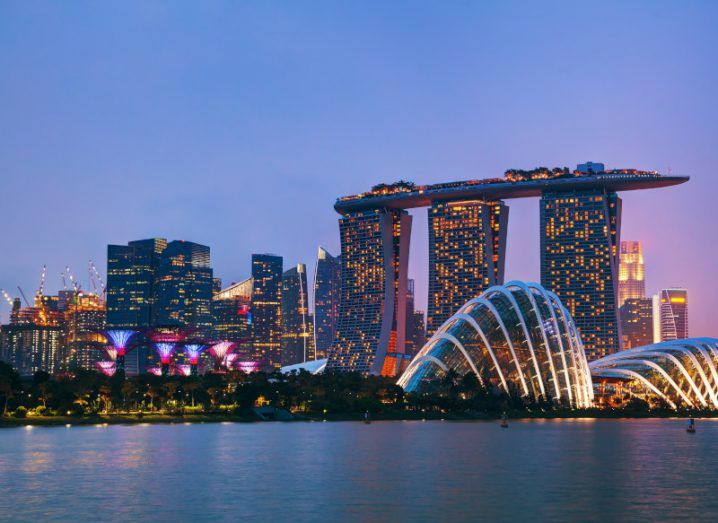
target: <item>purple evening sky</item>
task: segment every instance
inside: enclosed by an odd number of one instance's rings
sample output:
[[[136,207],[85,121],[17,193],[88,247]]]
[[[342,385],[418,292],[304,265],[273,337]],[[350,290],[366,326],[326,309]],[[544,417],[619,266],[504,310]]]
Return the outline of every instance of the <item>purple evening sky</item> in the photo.
[[[0,286],[16,296],[18,284],[29,294],[37,288],[41,266],[48,264],[48,290],[58,290],[60,271],[68,264],[84,282],[90,257],[104,273],[107,244],[154,236],[190,240],[211,245],[215,273],[227,283],[248,276],[253,251],[284,254],[286,266],[305,261],[312,269],[318,244],[338,253],[338,225],[332,205],[337,196],[363,191],[376,183],[407,179],[422,183],[500,176],[508,167],[572,166],[581,161],[603,161],[610,167],[632,167],[691,175],[688,185],[624,194],[623,238],[644,241],[649,292],[670,285],[689,289],[691,334],[717,336],[718,200],[718,70],[718,2],[441,2],[80,2],[4,1],[0,5],[0,197],[2,246]],[[538,280],[538,200],[511,200],[507,277]],[[412,267],[421,308],[426,304],[427,237],[425,209],[414,212]],[[8,305],[1,301],[0,312],[7,321]]]

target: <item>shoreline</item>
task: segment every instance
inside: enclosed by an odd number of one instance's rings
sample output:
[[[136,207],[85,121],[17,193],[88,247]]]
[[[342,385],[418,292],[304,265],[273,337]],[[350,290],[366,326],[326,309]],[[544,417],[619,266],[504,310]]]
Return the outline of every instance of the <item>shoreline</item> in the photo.
[[[178,415],[157,413],[139,416],[135,414],[118,414],[83,416],[29,416],[25,418],[4,417],[0,418],[0,428],[14,428],[28,426],[49,427],[58,426],[86,426],[170,424],[235,423],[259,423],[275,421],[288,423],[297,422],[364,422],[364,413],[324,414],[311,413],[305,414],[301,413],[293,414],[291,419],[275,420],[264,420],[255,416],[245,415],[209,414],[192,414]],[[603,419],[629,420],[642,419],[686,419],[690,417],[698,419],[718,418],[718,412],[706,411],[684,412],[667,411],[654,412],[596,411],[576,411],[534,412],[516,411],[507,413],[509,419],[518,421],[525,420],[590,419],[598,420]],[[496,421],[500,419],[500,414],[475,412],[465,413],[409,413],[394,413],[372,414],[371,421]]]

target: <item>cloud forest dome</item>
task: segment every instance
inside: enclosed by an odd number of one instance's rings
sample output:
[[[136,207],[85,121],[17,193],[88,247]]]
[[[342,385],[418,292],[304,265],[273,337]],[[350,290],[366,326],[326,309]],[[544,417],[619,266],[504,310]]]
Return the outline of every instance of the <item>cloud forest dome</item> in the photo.
[[[635,396],[659,399],[672,408],[685,407],[712,409],[718,409],[718,338],[689,338],[648,345],[616,353],[590,363],[590,369],[597,383],[605,379],[620,379],[625,381],[624,390]]]
[[[474,372],[483,386],[504,393],[521,397],[526,401],[542,399],[574,407],[590,407],[593,403],[593,390],[588,364],[581,339],[572,318],[557,296],[538,284],[513,281],[501,286],[491,287],[478,297],[469,301],[447,320],[415,357],[397,383],[409,392],[419,392],[434,381],[441,380],[451,369],[461,375]]]

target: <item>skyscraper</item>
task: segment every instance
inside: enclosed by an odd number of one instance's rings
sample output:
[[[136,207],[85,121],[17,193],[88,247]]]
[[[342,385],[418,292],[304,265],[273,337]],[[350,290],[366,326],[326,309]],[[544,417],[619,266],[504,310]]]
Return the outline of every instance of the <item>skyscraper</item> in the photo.
[[[105,329],[106,313],[105,303],[100,296],[91,293],[87,294],[80,292],[74,294],[71,300],[65,302],[61,312],[64,316],[63,343],[62,360],[59,367],[63,370],[78,367],[93,369],[96,362],[105,359],[104,347],[107,343],[101,332]]]
[[[409,279],[407,288],[406,311],[407,309],[406,328],[407,333],[406,338],[406,347],[405,352],[408,359],[412,359],[423,346],[426,340],[426,334],[424,318],[424,312],[415,310],[415,288],[413,279]]]
[[[653,328],[653,307],[651,298],[628,297],[620,308],[621,329],[623,340],[623,349],[629,349],[651,344],[654,338]]]
[[[176,240],[169,243],[160,256],[160,260],[156,275],[156,297],[152,323],[156,326],[177,326],[190,329],[202,336],[210,335],[212,327],[211,306],[213,283],[213,273],[210,263],[210,248],[193,242]]]
[[[658,299],[653,302],[658,304],[658,324],[660,328],[660,341],[669,341],[679,339],[685,339],[689,337],[688,318],[688,306],[687,293],[686,289],[678,288],[663,289],[659,294]]]
[[[156,294],[154,290],[155,278],[161,254],[168,244],[164,237],[130,242],[126,245],[108,245],[107,258],[107,328],[114,329],[146,329],[152,326],[152,312]]]
[[[492,285],[503,284],[504,274],[506,237],[508,221],[508,207],[501,202],[467,201],[445,202],[434,202],[428,210],[429,224],[429,290],[427,324],[427,334],[431,335],[468,300],[476,297]]]
[[[62,340],[61,314],[56,310],[45,307],[41,300],[36,299],[33,307],[20,308],[20,300],[15,300],[12,311],[10,323],[1,327],[0,332],[0,345],[2,352],[19,374],[27,376],[41,370],[52,373],[57,370]]]
[[[405,364],[407,269],[411,228],[411,217],[406,211],[390,209],[376,209],[345,213],[340,220],[342,279],[342,290],[339,321],[336,336],[329,356],[328,369],[394,376],[400,373]]]
[[[543,193],[540,204],[541,248],[541,282],[543,286],[556,293],[569,310],[575,321],[584,342],[589,360],[593,360],[620,350],[621,340],[617,301],[618,265],[618,248],[620,237],[621,201],[616,193],[602,189],[588,189]]]
[[[339,315],[341,284],[341,257],[335,257],[323,248],[319,246],[317,258],[314,281],[314,334],[317,359],[325,358],[335,338]]]
[[[282,280],[281,303],[281,324],[282,328],[281,343],[281,351],[282,365],[291,365],[314,359],[314,347],[310,336],[311,330],[309,320],[306,265],[300,263],[283,273]]]
[[[251,352],[253,333],[252,310],[252,290],[253,282],[250,278],[238,283],[234,283],[228,287],[219,291],[213,296],[212,309],[214,333],[213,338],[217,340],[229,341],[235,344],[235,352]]]
[[[253,286],[252,303],[254,338],[253,347],[255,356],[267,365],[276,368],[281,367],[281,297],[283,266],[283,257],[269,254],[252,254],[252,272]]]
[[[642,246],[640,241],[620,241],[619,268],[618,291],[618,306],[621,307],[628,298],[645,298],[645,277],[644,260],[642,250]]]

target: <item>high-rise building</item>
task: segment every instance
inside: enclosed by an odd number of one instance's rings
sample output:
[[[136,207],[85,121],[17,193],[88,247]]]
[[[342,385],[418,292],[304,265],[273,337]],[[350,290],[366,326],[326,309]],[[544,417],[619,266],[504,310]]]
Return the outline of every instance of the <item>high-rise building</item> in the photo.
[[[102,333],[105,328],[106,309],[104,300],[98,294],[77,292],[70,300],[66,300],[61,308],[64,318],[62,358],[60,362],[60,369],[70,369],[74,367],[82,367],[88,369],[93,369],[96,362],[107,358],[102,348],[106,345],[106,340]]]
[[[508,221],[508,207],[501,202],[467,201],[434,202],[428,210],[429,224],[429,267],[427,331],[430,336],[468,300],[476,297],[491,286],[503,284],[504,276],[506,236]]]
[[[413,279],[409,279],[407,287],[407,305],[406,332],[407,330],[405,349],[407,359],[413,358],[423,346],[426,341],[426,332],[423,311],[417,311],[415,308],[415,287]]]
[[[662,290],[654,301],[658,309],[653,311],[658,313],[658,323],[660,330],[660,341],[668,341],[680,339],[685,339],[689,337],[688,318],[688,307],[687,290],[682,288],[671,288]]]
[[[152,326],[152,311],[155,299],[155,276],[159,266],[160,256],[168,244],[165,238],[131,241],[126,245],[108,245],[107,258],[107,315],[106,324],[109,329],[146,329]]]
[[[555,293],[566,306],[573,317],[582,337],[590,361],[622,349],[617,300],[618,266],[618,247],[620,239],[621,200],[615,192],[599,189],[573,190],[564,192],[544,192],[540,204],[541,248],[541,284]]]
[[[341,283],[341,256],[335,257],[323,248],[319,246],[314,281],[314,334],[317,360],[326,357],[335,337],[338,323],[340,303]]]
[[[215,294],[212,303],[213,323],[214,331],[213,338],[217,340],[229,341],[235,344],[235,352],[251,353],[253,333],[252,310],[252,293],[253,279],[249,278],[241,282],[233,284]]]
[[[629,349],[652,344],[654,336],[653,329],[653,307],[651,298],[628,297],[619,309],[621,322],[621,328],[623,340],[623,349]]]
[[[282,328],[281,343],[281,351],[282,365],[291,365],[314,359],[314,350],[311,335],[307,286],[307,279],[306,266],[301,263],[283,273],[282,279],[281,302],[281,324]]]
[[[339,221],[340,225],[342,277],[342,289],[339,322],[336,337],[329,355],[328,369],[394,376],[401,372],[407,362],[405,354],[406,328],[406,302],[408,259],[411,228],[411,217],[406,211],[390,209],[375,209],[345,213]]]
[[[153,326],[179,326],[193,331],[196,335],[209,336],[212,328],[211,306],[213,283],[213,273],[210,263],[210,248],[196,243],[176,240],[169,243],[160,256],[160,260],[155,279],[156,298],[153,313]]]
[[[45,306],[37,299],[33,307],[20,308],[20,300],[15,300],[12,311],[10,323],[1,327],[0,332],[0,348],[4,356],[20,375],[28,376],[38,371],[53,373],[58,369],[58,359],[62,343],[61,315],[57,310]]]
[[[283,264],[283,257],[269,254],[252,254],[252,276],[253,282],[252,305],[254,337],[253,346],[254,356],[268,366],[276,368],[281,367],[281,299]]]
[[[640,241],[620,241],[619,266],[618,293],[618,305],[620,309],[623,305],[627,298],[645,298],[645,277],[644,260],[642,250],[642,246]]]

